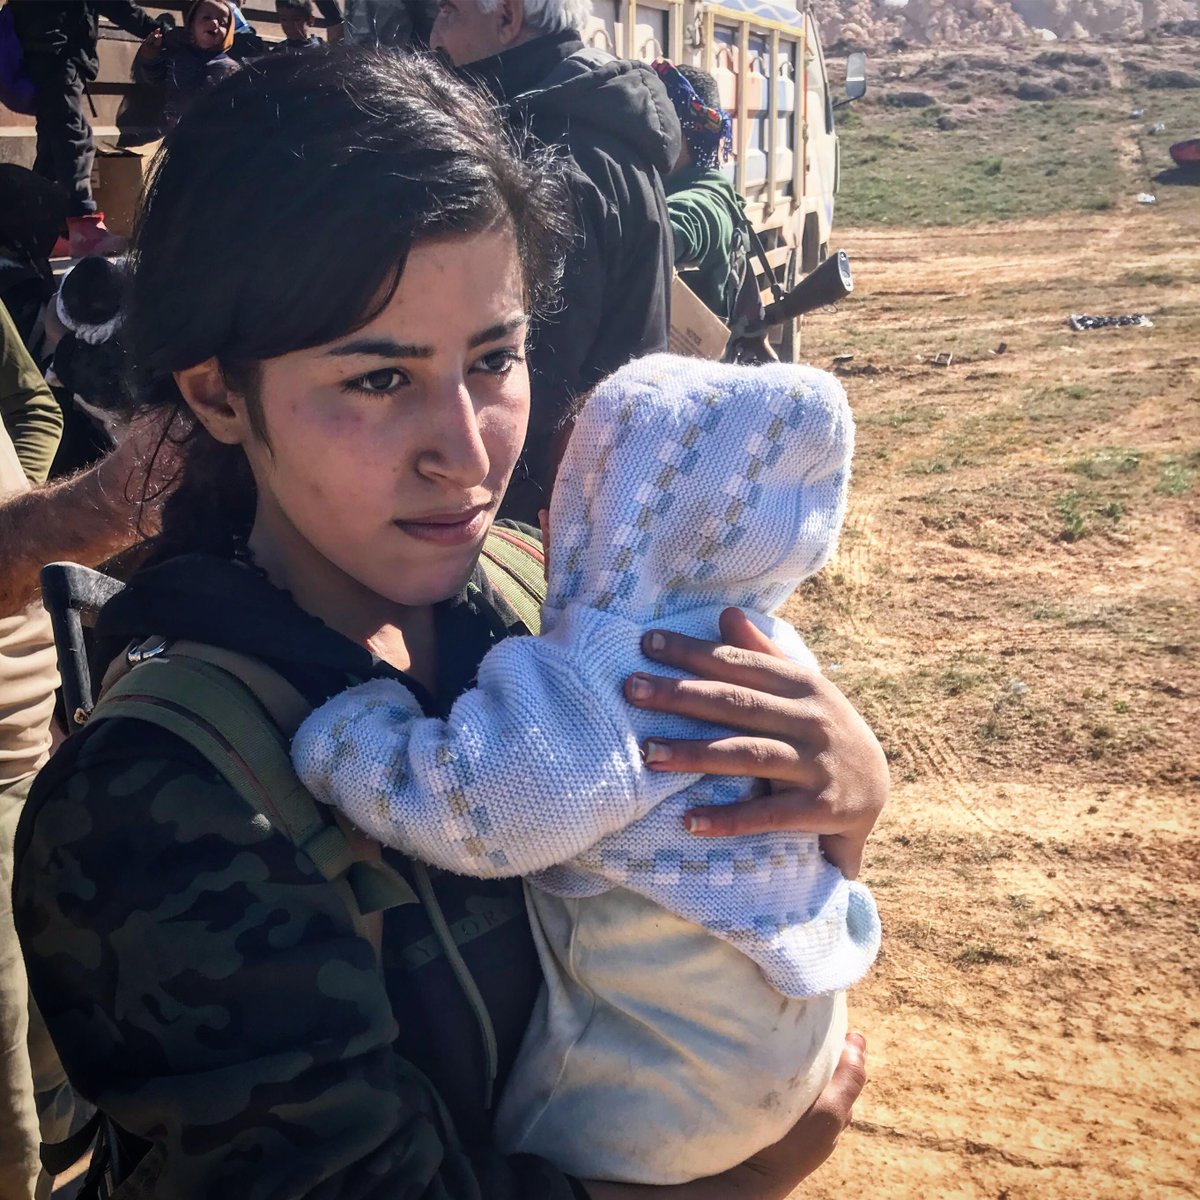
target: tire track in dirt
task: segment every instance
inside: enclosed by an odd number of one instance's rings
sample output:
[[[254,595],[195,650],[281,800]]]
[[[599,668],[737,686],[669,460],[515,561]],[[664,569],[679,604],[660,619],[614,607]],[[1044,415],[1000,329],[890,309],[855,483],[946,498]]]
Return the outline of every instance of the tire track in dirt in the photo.
[[[955,1153],[976,1158],[991,1158],[1011,1166],[1030,1170],[1079,1169],[1083,1164],[1081,1159],[1050,1159],[1040,1162],[993,1145],[967,1138],[947,1137],[942,1138],[866,1121],[854,1120],[853,1125],[854,1130],[869,1136],[898,1140],[918,1145],[923,1149],[943,1153]]]

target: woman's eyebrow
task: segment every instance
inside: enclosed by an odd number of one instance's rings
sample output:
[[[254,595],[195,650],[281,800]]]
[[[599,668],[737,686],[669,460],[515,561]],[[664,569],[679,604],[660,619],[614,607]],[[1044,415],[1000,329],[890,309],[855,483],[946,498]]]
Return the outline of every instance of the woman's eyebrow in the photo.
[[[429,358],[433,356],[433,347],[398,343],[390,338],[366,337],[341,344],[326,351],[326,356],[372,356],[391,359],[398,358]]]
[[[473,336],[468,343],[469,347],[473,348],[505,337],[527,323],[527,316],[523,313],[495,325]]]
[[[369,356],[392,359],[401,358],[431,358],[434,353],[433,347],[399,343],[387,337],[362,337],[336,346],[326,351],[327,356],[336,357]],[[528,317],[523,313],[481,331],[470,339],[469,346],[473,348],[502,338],[513,332],[526,323]]]

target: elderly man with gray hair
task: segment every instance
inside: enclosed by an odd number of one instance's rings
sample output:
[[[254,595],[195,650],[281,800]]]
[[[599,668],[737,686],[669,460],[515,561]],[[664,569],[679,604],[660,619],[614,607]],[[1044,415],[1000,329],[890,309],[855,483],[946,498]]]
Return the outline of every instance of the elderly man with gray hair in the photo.
[[[667,349],[673,245],[662,180],[673,169],[682,144],[679,122],[661,81],[647,64],[621,60],[584,44],[581,35],[590,11],[588,0],[440,0],[430,40],[463,74],[485,85],[506,109],[513,130],[564,152],[572,167],[569,180],[578,233],[566,266],[561,307],[536,330],[529,349],[533,406],[525,459],[528,470],[511,485],[501,514],[533,523],[545,505],[550,438],[570,400],[631,359]]]

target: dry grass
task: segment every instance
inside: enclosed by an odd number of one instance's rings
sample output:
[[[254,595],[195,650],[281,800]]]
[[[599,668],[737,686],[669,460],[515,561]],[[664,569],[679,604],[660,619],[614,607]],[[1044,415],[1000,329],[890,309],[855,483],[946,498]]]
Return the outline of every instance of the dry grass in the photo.
[[[1200,674],[1200,188],[1162,185],[1154,209],[1130,201],[1166,151],[1155,142],[1145,162],[1127,145],[1113,211],[953,229],[845,229],[839,239],[854,259],[858,292],[837,314],[820,314],[806,326],[805,356],[820,366],[851,352],[844,379],[859,421],[859,447],[847,532],[834,565],[797,595],[789,612],[838,681],[873,722],[889,754],[897,787],[864,869],[885,918],[885,954],[852,998],[855,1021],[869,1036],[872,1081],[838,1154],[797,1196],[951,1197],[1072,1200],[1196,1196],[1200,1146],[1192,1117],[1200,1103],[1200,1012],[1196,1005],[1200,888],[1197,884]],[[1155,328],[1071,333],[1065,319],[1070,312],[1148,312]],[[949,369],[928,363],[939,350],[954,351]]]

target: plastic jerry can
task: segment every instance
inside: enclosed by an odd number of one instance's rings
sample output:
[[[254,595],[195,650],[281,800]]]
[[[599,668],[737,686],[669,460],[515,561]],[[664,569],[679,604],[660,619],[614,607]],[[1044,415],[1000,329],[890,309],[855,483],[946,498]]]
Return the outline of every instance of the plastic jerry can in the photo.
[[[727,112],[736,118],[738,103],[738,77],[735,48],[722,44],[717,47],[712,73],[717,83],[721,106]]]
[[[779,182],[785,183],[791,180],[794,166],[794,155],[792,147],[794,142],[796,89],[792,74],[791,62],[783,58],[773,81],[777,97],[776,138],[776,177]]]

